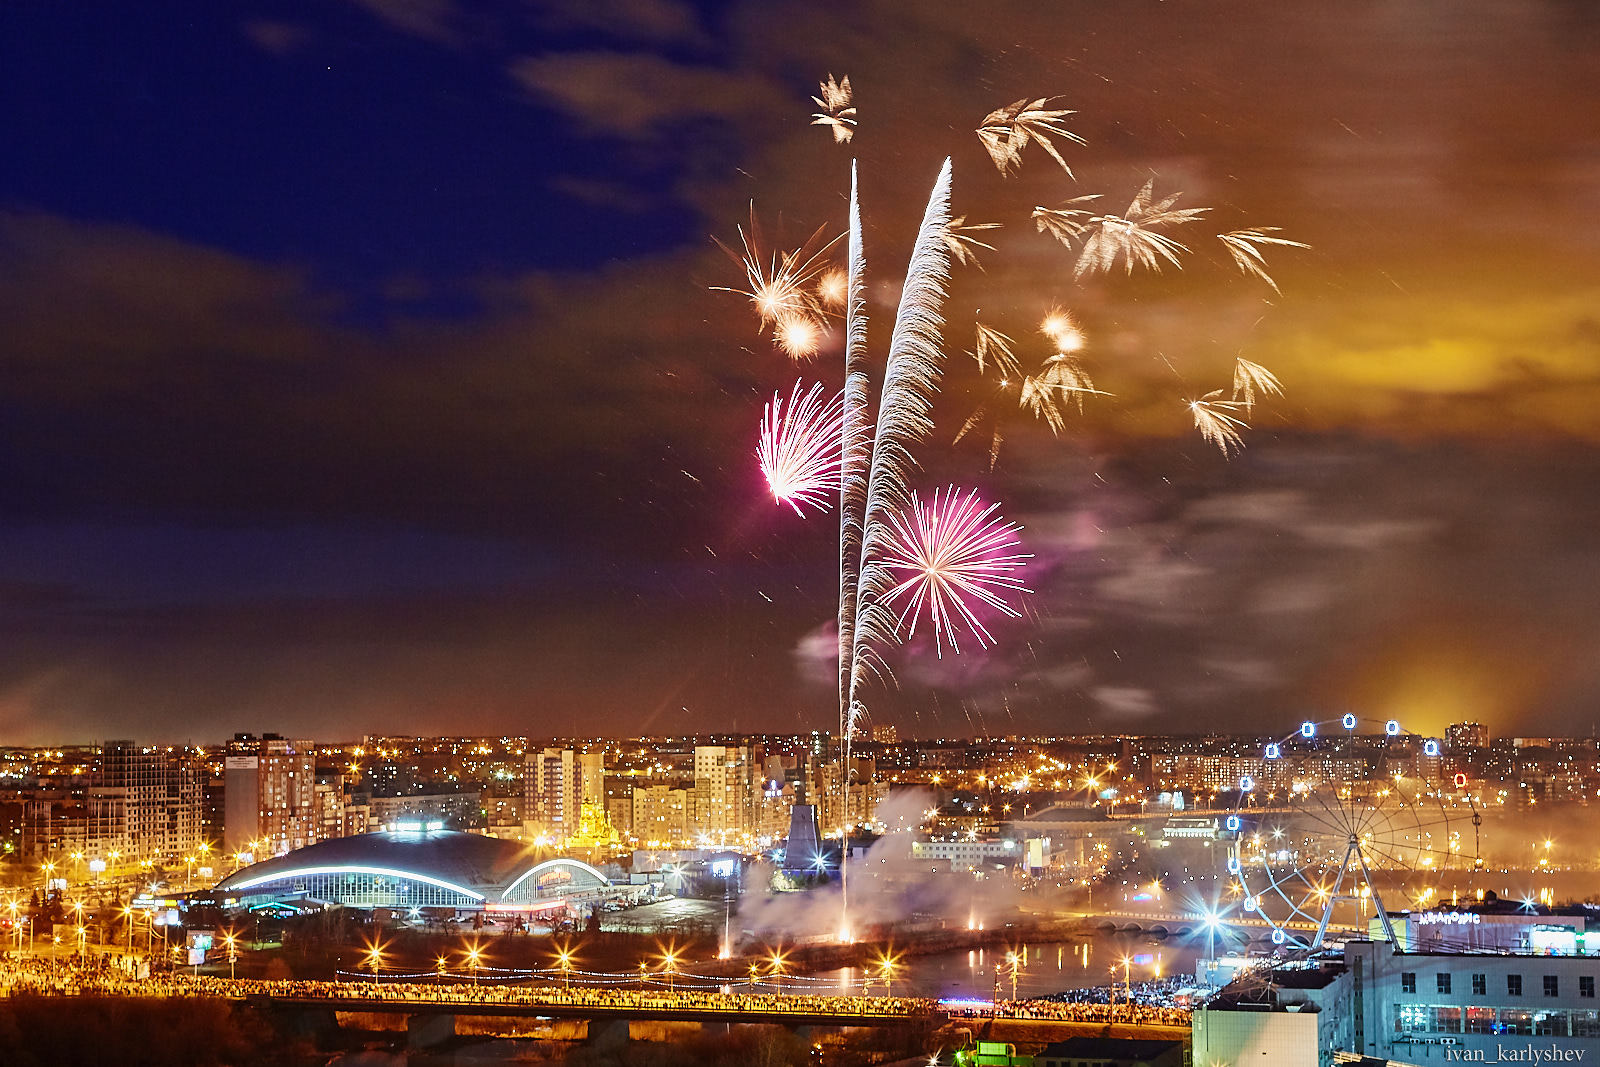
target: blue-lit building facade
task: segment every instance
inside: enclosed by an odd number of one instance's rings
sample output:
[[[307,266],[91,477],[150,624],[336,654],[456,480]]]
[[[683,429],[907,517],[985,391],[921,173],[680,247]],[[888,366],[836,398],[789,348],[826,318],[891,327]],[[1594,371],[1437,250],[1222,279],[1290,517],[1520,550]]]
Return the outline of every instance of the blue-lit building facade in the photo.
[[[241,869],[218,884],[213,894],[225,908],[257,908],[269,905],[409,910],[448,909],[457,912],[491,911],[544,913],[631,895],[635,887],[615,885],[601,870],[576,859],[549,855],[516,842],[431,827],[331,839]]]

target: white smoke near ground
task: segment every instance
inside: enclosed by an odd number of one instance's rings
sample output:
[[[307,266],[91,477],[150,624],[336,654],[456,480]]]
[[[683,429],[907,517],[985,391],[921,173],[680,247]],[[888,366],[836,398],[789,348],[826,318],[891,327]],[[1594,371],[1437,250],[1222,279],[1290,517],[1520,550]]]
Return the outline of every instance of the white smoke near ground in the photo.
[[[992,925],[1016,914],[1020,891],[1008,870],[987,870],[980,878],[964,869],[953,873],[949,863],[912,859],[912,840],[938,802],[931,792],[920,790],[893,791],[877,808],[873,820],[884,827],[883,835],[862,855],[849,861],[849,928],[855,937],[869,940],[893,925],[902,929],[964,929]],[[741,900],[736,923],[746,936],[768,942],[792,942],[837,937],[843,923],[841,888],[836,880],[802,892],[762,892],[763,872],[756,868],[748,884],[752,887]]]

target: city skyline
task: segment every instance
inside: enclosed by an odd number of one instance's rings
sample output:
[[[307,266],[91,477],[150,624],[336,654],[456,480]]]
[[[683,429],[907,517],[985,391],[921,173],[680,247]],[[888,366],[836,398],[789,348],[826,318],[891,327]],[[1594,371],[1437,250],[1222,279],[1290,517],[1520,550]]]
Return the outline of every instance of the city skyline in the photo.
[[[833,724],[831,521],[802,522],[764,496],[752,451],[762,403],[794,376],[726,292],[740,272],[713,244],[756,212],[776,239],[843,231],[849,153],[859,152],[874,276],[887,287],[904,267],[918,202],[946,153],[955,155],[956,213],[1008,219],[984,280],[1012,294],[990,312],[1020,337],[1056,303],[1081,315],[1097,380],[1108,391],[1054,439],[1043,426],[1015,426],[991,475],[985,439],[949,443],[982,392],[968,356],[974,274],[958,274],[946,338],[952,372],[918,488],[979,481],[1001,501],[1035,560],[1024,619],[996,626],[997,648],[939,659],[922,639],[893,656],[902,689],[874,694],[875,712],[907,734],[1162,732],[1197,720],[1252,733],[1347,710],[1433,732],[1475,718],[1498,734],[1590,732],[1600,701],[1593,486],[1600,475],[1594,182],[1600,143],[1587,74],[1600,22],[1570,3],[1348,13],[1242,4],[1223,34],[1213,13],[1178,9],[949,12],[627,1],[568,10],[369,2],[335,5],[262,4],[201,14],[6,12],[0,57],[10,107],[0,122],[0,381],[8,416],[0,422],[0,742],[242,732],[428,733],[465,719],[474,733],[559,734],[591,721],[617,733],[803,731]],[[1223,263],[1155,283],[1079,288],[1061,249],[1016,214],[1089,191],[1125,200],[1153,173],[1160,185],[1313,246],[1272,259],[1282,298]],[[989,109],[1038,93],[1058,97],[1087,141],[1071,183],[1047,163],[1003,180],[970,132]],[[1224,384],[1235,354],[1262,361],[1282,377],[1287,396],[1257,410],[1241,456],[1228,463],[1188,429],[1172,397]],[[818,80],[851,76],[861,125],[847,148],[808,124]],[[837,386],[837,350],[797,369]],[[894,298],[873,294],[879,330]]]

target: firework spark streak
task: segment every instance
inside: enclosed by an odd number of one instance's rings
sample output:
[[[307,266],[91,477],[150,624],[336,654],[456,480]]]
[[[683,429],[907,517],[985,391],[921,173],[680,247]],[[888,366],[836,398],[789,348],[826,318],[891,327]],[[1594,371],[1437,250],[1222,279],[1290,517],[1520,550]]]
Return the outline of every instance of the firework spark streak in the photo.
[[[1101,194],[1090,194],[1068,200],[1055,210],[1037,205],[1032,214],[1039,232],[1048,234],[1070,248],[1073,240],[1083,235],[1090,227],[1091,211],[1072,207],[1068,205],[1083,204],[1099,199]]]
[[[1018,405],[1036,416],[1045,420],[1054,435],[1058,435],[1065,430],[1065,422],[1058,401],[1063,398],[1075,402],[1081,415],[1084,395],[1110,395],[1096,388],[1093,381],[1079,360],[1065,354],[1058,354],[1046,360],[1039,374],[1023,377]]]
[[[946,245],[955,261],[963,265],[971,265],[983,269],[977,255],[977,248],[995,252],[995,247],[971,236],[972,232],[1002,228],[1000,223],[966,223],[964,215],[952,218],[946,228],[945,239]]]
[[[831,72],[827,81],[820,83],[820,97],[812,97],[813,102],[822,110],[812,116],[812,124],[828,126],[832,129],[836,144],[848,143],[852,139],[856,122],[856,109],[852,104],[853,94],[848,76],[836,82]]]
[[[1013,350],[1014,343],[1011,337],[979,322],[976,326],[976,340],[973,352],[980,374],[985,373],[987,364],[991,362],[1004,379],[1021,373],[1021,368]]]
[[[1281,290],[1265,270],[1265,257],[1258,245],[1273,245],[1309,249],[1309,244],[1271,235],[1280,231],[1280,227],[1252,227],[1246,229],[1219,234],[1218,238],[1227,249],[1234,262],[1245,275],[1259,277],[1281,296]]]
[[[1019,527],[997,515],[999,504],[984,504],[974,491],[953,488],[935,492],[930,503],[913,494],[908,508],[892,512],[889,519],[894,538],[886,553],[885,564],[900,579],[887,594],[889,604],[901,602],[895,628],[909,640],[924,613],[933,627],[938,655],[946,643],[959,655],[959,630],[965,628],[983,649],[995,642],[976,612],[980,604],[1015,619],[1021,613],[1002,598],[1006,592],[1029,592],[1019,573],[1031,555],[1017,552]]]
[[[1233,383],[1232,401],[1242,404],[1247,411],[1252,411],[1257,397],[1257,393],[1279,397],[1283,395],[1281,382],[1269,369],[1239,356],[1236,361]]]
[[[836,82],[831,73],[818,89],[823,94],[811,97],[811,102],[822,109],[817,115],[811,115],[811,126],[830,126],[834,132],[834,144],[847,144],[856,134],[856,110],[851,104],[850,75],[846,75],[841,82]]]
[[[1244,421],[1228,413],[1239,409],[1242,405],[1231,401],[1221,400],[1221,390],[1214,390],[1198,400],[1185,401],[1194,419],[1195,427],[1204,439],[1216,445],[1226,458],[1244,448],[1243,440],[1239,430],[1250,428]]]
[[[1030,141],[1038,143],[1063,169],[1069,177],[1074,177],[1069,166],[1050,138],[1058,137],[1079,145],[1086,144],[1085,140],[1062,125],[1061,120],[1077,112],[1069,110],[1046,108],[1051,98],[1039,98],[1030,102],[1025,98],[988,113],[976,133],[1001,175],[1009,176],[1019,170],[1023,150]]]
[[[739,227],[741,250],[737,251],[717,239],[717,245],[744,268],[748,289],[714,285],[713,291],[731,292],[748,297],[754,306],[762,327],[778,327],[787,321],[820,317],[826,313],[810,287],[831,267],[825,255],[838,239],[819,244],[825,229],[821,227],[798,249],[764,256],[759,249],[761,243],[753,212],[750,230]]]
[[[1194,221],[1211,209],[1207,208],[1175,209],[1174,205],[1182,194],[1174,194],[1158,202],[1152,202],[1153,182],[1151,178],[1141,189],[1123,215],[1102,214],[1089,220],[1086,229],[1089,234],[1082,247],[1074,271],[1075,277],[1110,271],[1119,255],[1123,256],[1127,275],[1131,275],[1136,264],[1159,273],[1163,260],[1181,269],[1178,253],[1191,251],[1186,245],[1156,231],[1158,227],[1179,225]]]
[[[796,381],[786,407],[782,394],[775,394],[764,410],[756,453],[761,470],[776,501],[787,504],[803,516],[802,506],[827,509],[831,496],[839,487],[841,424],[844,398],[842,393],[826,401],[822,384],[814,384],[802,395],[802,382]]]

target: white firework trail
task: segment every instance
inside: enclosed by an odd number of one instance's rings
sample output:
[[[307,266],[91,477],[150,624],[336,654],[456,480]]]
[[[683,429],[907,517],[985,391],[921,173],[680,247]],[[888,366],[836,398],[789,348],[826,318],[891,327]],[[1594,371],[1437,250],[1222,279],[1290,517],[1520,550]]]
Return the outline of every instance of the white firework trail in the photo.
[[[840,550],[839,599],[838,607],[840,735],[848,738],[852,717],[851,669],[862,546],[862,527],[867,496],[873,437],[870,417],[865,280],[866,266],[861,228],[856,167],[852,164],[848,231],[846,334],[841,442],[839,546]]]
[[[946,159],[929,200],[909,264],[896,317],[879,402],[864,511],[861,558],[850,661],[850,690],[845,737],[848,744],[864,711],[859,692],[870,676],[881,676],[888,670],[879,650],[894,640],[897,628],[894,611],[884,598],[895,583],[883,560],[893,536],[889,514],[910,504],[908,476],[915,463],[911,448],[932,430],[932,400],[938,389],[944,353],[941,341],[942,313],[949,277],[950,253],[943,239],[950,217],[951,163]]]

